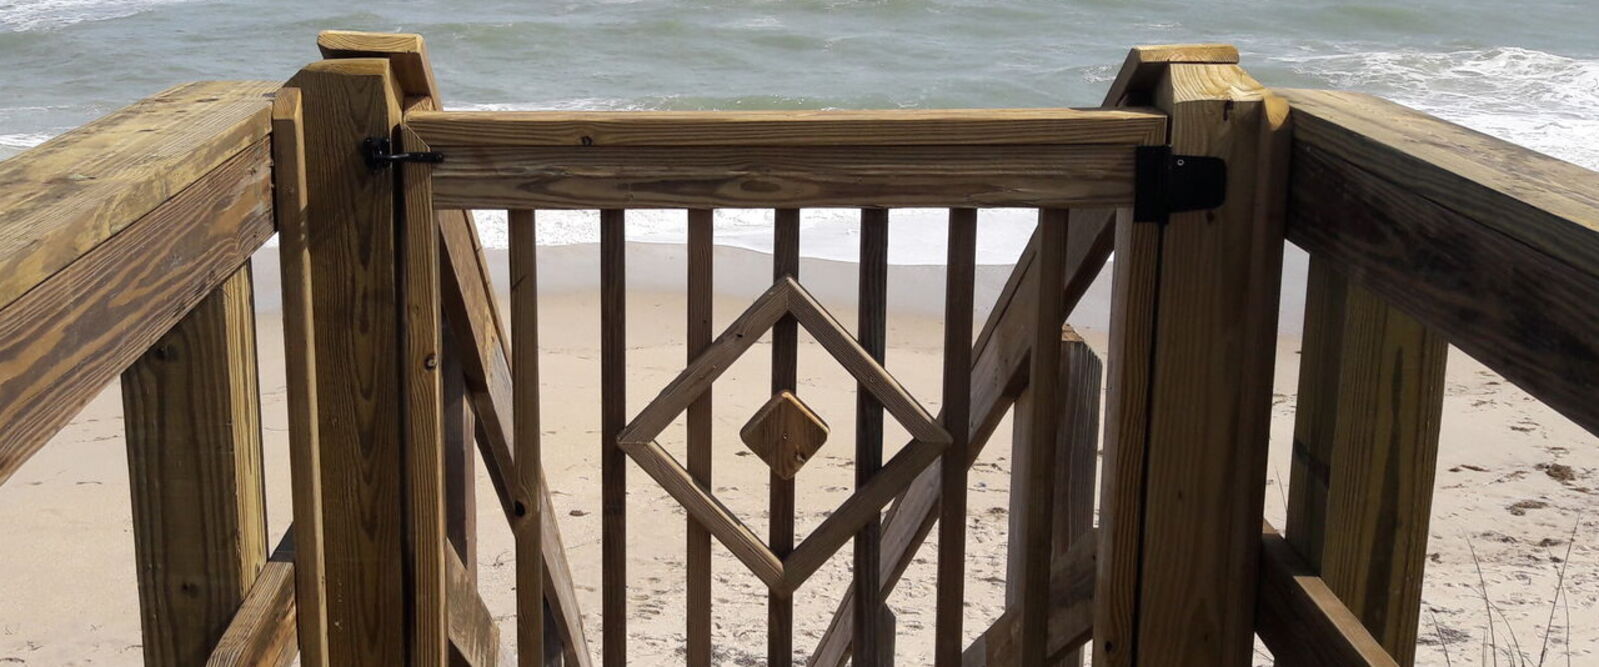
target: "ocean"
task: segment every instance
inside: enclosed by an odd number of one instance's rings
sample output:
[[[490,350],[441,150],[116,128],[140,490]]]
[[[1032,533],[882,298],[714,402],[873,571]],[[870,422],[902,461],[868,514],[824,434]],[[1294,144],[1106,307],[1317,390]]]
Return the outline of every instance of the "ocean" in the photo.
[[[1131,44],[1229,41],[1242,49],[1244,67],[1269,86],[1341,88],[1378,94],[1568,161],[1599,170],[1599,0],[1408,0],[1404,3],[1326,0],[876,0],[653,0],[525,1],[422,0],[406,3],[214,0],[0,0],[0,159],[177,82],[198,79],[285,79],[316,56],[315,33],[326,28],[414,32],[426,36],[447,106],[457,109],[752,109],[1096,106]],[[891,262],[929,265],[943,261],[942,212],[916,209],[893,212]],[[811,257],[851,260],[857,251],[853,212],[806,211],[802,252]],[[988,265],[1011,262],[1032,228],[1034,216],[1022,210],[984,211],[978,260]],[[760,250],[770,248],[769,212],[726,210],[717,216],[716,242]],[[593,212],[541,213],[538,236],[546,244],[588,243],[598,238]],[[683,241],[681,212],[632,213],[629,240],[671,243]],[[486,244],[504,246],[504,214],[480,213]]]

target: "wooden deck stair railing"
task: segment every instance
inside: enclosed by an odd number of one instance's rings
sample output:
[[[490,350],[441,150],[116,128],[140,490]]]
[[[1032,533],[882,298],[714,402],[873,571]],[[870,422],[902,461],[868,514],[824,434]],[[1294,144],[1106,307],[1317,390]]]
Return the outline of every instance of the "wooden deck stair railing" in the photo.
[[[0,164],[0,484],[105,386],[122,377],[146,660],[157,664],[393,665],[498,664],[498,627],[476,591],[472,450],[475,444],[515,537],[519,663],[585,665],[593,661],[539,459],[534,210],[600,208],[602,305],[603,664],[626,662],[625,481],[629,457],[688,510],[687,663],[712,664],[710,548],[714,537],[769,586],[769,662],[792,662],[792,599],[810,573],[850,541],[855,578],[809,664],[893,664],[894,618],[885,601],[935,523],[940,526],[935,654],[937,665],[1137,664],[1249,664],[1256,633],[1283,664],[1412,664],[1448,343],[1455,344],[1587,429],[1599,429],[1599,176],[1370,97],[1321,91],[1267,91],[1241,70],[1232,47],[1198,45],[1134,48],[1101,109],[754,113],[467,113],[443,111],[421,37],[328,31],[317,40],[325,58],[279,85],[213,82],[181,85]],[[689,209],[686,369],[632,417],[626,405],[623,239],[628,209]],[[883,368],[889,207],[950,209],[943,405],[933,416]],[[711,494],[710,392],[719,373],[771,329],[774,400],[745,434],[772,465],[772,536],[763,541]],[[809,536],[795,542],[793,477],[825,434],[795,392],[797,331],[802,326],[857,379],[857,491]],[[281,246],[294,525],[269,554],[265,535],[250,256],[276,232]],[[961,620],[966,471],[1010,409],[1016,410],[1006,612],[967,647]],[[1260,521],[1283,240],[1312,253],[1288,518],[1283,535]],[[715,339],[710,318],[712,216],[716,207],[775,209],[774,286]],[[807,290],[798,270],[800,207],[861,209],[860,328],[847,332]],[[1159,222],[1133,221],[1135,149],[1148,144],[1227,161],[1226,203]],[[1040,224],[975,341],[970,326],[977,208],[1037,207]],[[512,273],[510,322],[499,316],[470,208],[509,209]],[[1108,368],[1063,322],[1116,250]],[[372,167],[361,147],[367,138],[390,137],[398,150],[441,153],[444,162]],[[688,423],[687,462],[676,461],[653,437],[682,414]],[[1098,523],[1093,496],[1101,373],[1108,389]],[[884,411],[915,438],[893,458],[881,458]]]

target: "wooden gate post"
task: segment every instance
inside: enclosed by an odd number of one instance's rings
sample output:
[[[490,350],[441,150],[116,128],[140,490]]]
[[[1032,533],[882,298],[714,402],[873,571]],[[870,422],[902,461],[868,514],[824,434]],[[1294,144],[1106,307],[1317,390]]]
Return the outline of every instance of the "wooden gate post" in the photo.
[[[1279,185],[1286,107],[1234,64],[1170,64],[1154,88],[1153,102],[1170,116],[1170,143],[1175,154],[1223,157],[1228,167],[1225,205],[1211,210],[1173,214],[1167,223],[1134,222],[1125,210],[1117,223],[1102,523],[1094,632],[1095,665],[1247,665],[1252,658],[1257,572],[1283,240],[1281,208],[1286,189]]]
[[[176,325],[121,375],[145,659],[152,666],[204,665],[267,560],[254,319],[250,270],[247,263]]]
[[[442,536],[442,508],[435,462],[441,448],[424,444],[437,439],[440,419],[437,362],[437,277],[414,272],[426,259],[406,258],[405,251],[429,253],[430,243],[403,248],[394,169],[374,169],[363,159],[362,142],[369,138],[391,138],[401,117],[399,85],[385,57],[317,61],[301,70],[287,84],[301,89],[304,117],[310,265],[313,285],[314,326],[324,525],[328,662],[339,665],[440,664],[445,655],[442,540],[425,534],[415,546],[417,521],[437,522]],[[435,494],[427,498],[408,496],[407,487]],[[438,503],[431,517],[423,510]]]

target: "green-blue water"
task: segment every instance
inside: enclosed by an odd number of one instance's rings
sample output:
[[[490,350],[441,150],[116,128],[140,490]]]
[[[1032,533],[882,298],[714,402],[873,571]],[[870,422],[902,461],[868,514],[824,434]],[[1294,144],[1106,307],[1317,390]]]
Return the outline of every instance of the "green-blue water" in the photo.
[[[316,57],[314,33],[325,28],[418,32],[426,35],[448,105],[458,108],[685,109],[1095,106],[1130,44],[1223,41],[1239,45],[1247,68],[1268,85],[1345,88],[1377,93],[1591,168],[1599,168],[1599,7],[1594,0],[1410,0],[1402,3],[1324,0],[879,0],[701,0],[515,1],[423,0],[407,3],[217,0],[0,0],[0,158],[181,80],[240,78],[282,80]],[[585,241],[594,226],[575,220],[546,234],[549,242]],[[647,218],[638,232],[641,238],[676,233],[652,228]],[[910,249],[898,259],[915,262],[923,253]]]

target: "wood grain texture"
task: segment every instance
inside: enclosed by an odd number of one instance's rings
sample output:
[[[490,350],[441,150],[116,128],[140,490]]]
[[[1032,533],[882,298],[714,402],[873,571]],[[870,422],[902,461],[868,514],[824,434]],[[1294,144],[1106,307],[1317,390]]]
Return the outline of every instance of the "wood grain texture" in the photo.
[[[404,454],[412,610],[410,634],[413,664],[442,665],[448,658],[448,652],[445,551],[449,549],[445,525],[445,500],[442,379],[439,371],[442,343],[440,303],[438,233],[436,217],[431,206],[430,164],[410,164],[400,167],[403,207],[401,213],[399,273],[403,310],[401,314],[401,332],[404,349],[401,378],[405,393],[403,412],[406,445]],[[414,134],[400,128],[402,150],[416,152],[428,149]]]
[[[1257,625],[1259,636],[1279,663],[1284,665],[1394,667],[1398,665],[1339,598],[1297,555],[1294,550],[1268,523],[1262,528]]]
[[[826,442],[829,432],[827,424],[791,392],[784,390],[773,397],[756,412],[740,431],[740,437],[747,447],[767,464],[778,477],[791,481],[803,466]]]
[[[1084,109],[895,109],[891,110],[719,111],[714,112],[684,111],[568,112],[532,111],[492,112],[419,112],[406,115],[406,124],[433,144],[463,147],[752,146],[859,146],[1101,144],[1133,145],[1165,139],[1165,115],[1151,111]]]
[[[1305,350],[1304,363],[1320,369],[1316,375],[1301,381],[1307,420],[1319,427],[1304,429],[1305,441],[1296,435],[1294,484],[1304,483],[1312,489],[1296,507],[1299,534],[1291,543],[1296,549],[1315,550],[1306,560],[1401,665],[1413,663],[1419,617],[1448,346],[1442,337],[1336,271],[1323,260],[1312,257],[1312,296],[1321,307],[1307,311],[1307,323],[1329,331],[1321,338],[1338,342],[1335,347],[1322,344]],[[1323,505],[1311,510],[1318,494]]]
[[[1090,639],[1092,629],[1097,547],[1096,531],[1090,530],[1079,537],[1070,548],[1052,560],[1049,581],[1048,641],[1045,651],[1050,665],[1077,665],[1073,660],[1079,647]],[[964,651],[961,664],[965,667],[995,667],[1018,664],[1020,655],[1021,612],[1017,607],[1010,607]]]
[[[513,428],[515,433],[517,484],[524,487],[519,497],[536,498],[541,496],[542,468],[540,421],[537,256],[535,221],[533,211],[509,211],[512,316]],[[519,505],[512,525],[516,541],[516,564],[518,637],[517,642],[519,662],[523,667],[537,666],[543,659],[543,557],[540,540],[543,515],[539,504]]]
[[[145,660],[150,664],[199,665],[206,661],[266,561],[265,513],[252,283],[247,263],[123,372],[121,381]]]
[[[10,478],[17,469],[101,390],[243,264],[271,236],[273,229],[268,149],[263,140],[237,154],[169,200],[0,311],[0,485]]]
[[[948,222],[944,327],[941,425],[951,438],[941,457],[939,540],[936,583],[935,665],[959,666],[964,645],[967,495],[970,424],[972,330],[977,227],[977,215],[974,209],[951,209]],[[1060,244],[1064,252],[1065,229],[1060,229]],[[871,649],[863,644],[861,654],[866,655]]]
[[[686,331],[687,361],[691,361],[709,347],[713,333],[714,220],[712,210],[696,209],[688,212],[687,247],[687,314]],[[685,603],[686,663],[692,667],[710,667],[712,660],[712,564],[711,535],[699,521],[689,518],[687,527]],[[712,488],[713,459],[712,422],[713,398],[707,391],[689,405],[686,416],[687,467],[694,481],[703,488]]]
[[[1055,438],[1056,478],[1051,510],[1052,516],[1051,541],[1052,563],[1056,563],[1071,549],[1078,548],[1079,537],[1093,528],[1095,479],[1098,471],[1099,413],[1103,363],[1075,330],[1067,324],[1060,333],[1059,429]],[[1029,389],[1018,396],[1014,405],[1010,500],[1006,586],[1006,608],[1018,603],[1021,597],[1027,526],[1027,474],[1033,467],[1027,442],[1032,432],[1031,417],[1034,410],[1032,393]],[[1080,652],[1073,650],[1054,662],[1075,666],[1081,664]]]
[[[436,102],[441,99],[423,38],[417,34],[364,32],[339,30],[325,30],[318,33],[317,44],[323,58],[333,59],[377,57],[387,58],[404,95],[408,97],[430,97]]]
[[[409,652],[407,602],[405,495],[402,483],[404,466],[404,351],[399,316],[402,307],[394,172],[368,169],[357,147],[365,137],[390,136],[399,119],[400,96],[386,59],[365,58],[314,62],[295,75],[289,83],[301,89],[305,120],[307,182],[311,196],[307,211],[312,269],[321,452],[330,664],[345,665],[392,665],[404,661]]]
[[[66,133],[0,163],[0,309],[4,307],[152,211],[244,149],[267,137],[275,82],[192,82],[176,86]]]
[[[766,207],[959,206],[967,207],[1114,206],[1132,203],[1134,145],[1009,146],[1002,150],[980,146],[736,147],[435,147],[447,156],[436,172],[436,206],[445,209],[545,208],[554,209],[628,208]]]
[[[1599,278],[1492,226],[1420,194],[1423,190],[1392,180],[1336,156],[1308,141],[1295,141],[1288,240],[1338,266],[1356,282],[1446,337],[1450,342],[1584,428],[1599,432],[1599,343]]]
[[[449,641],[462,662],[473,667],[491,667],[499,663],[499,631],[492,615],[478,594],[476,580],[470,569],[451,551],[447,556],[448,608]],[[542,635],[542,624],[539,629]]]
[[[891,629],[877,625],[887,612],[887,606],[878,594],[881,588],[881,508],[874,508],[853,540],[854,645],[860,647],[858,663],[863,667],[893,664],[892,655],[885,664],[882,657],[892,641],[883,636]],[[887,258],[889,239],[889,215],[885,209],[864,209],[861,214],[861,232],[859,270],[857,336],[862,348],[879,364],[885,363],[887,322]],[[855,489],[857,496],[867,489],[883,468],[883,407],[868,387],[858,383],[856,389]]]
[[[1287,90],[1277,91],[1293,105],[1296,122],[1295,142],[1311,146],[1373,174],[1401,190],[1434,203],[1561,262],[1565,269],[1592,276],[1599,275],[1599,173],[1568,163],[1373,96],[1335,91]]]
[[[442,326],[440,369],[442,381],[446,532],[450,546],[464,564],[469,575],[475,579],[477,575],[477,515],[476,490],[477,482],[475,444],[476,418],[472,410],[458,344],[454,339],[451,323],[445,322]]]
[[[296,656],[297,622],[295,588],[296,552],[292,525],[261,570],[206,662],[207,667],[259,667],[269,665],[284,667],[293,663]]]
[[[769,546],[777,558],[787,558],[795,545],[795,484],[774,470],[769,474]],[[799,210],[790,208],[774,210],[773,282],[795,284],[799,274],[800,240]],[[793,600],[789,594],[791,590],[780,586],[769,592],[768,599],[768,665],[786,667],[792,663],[793,645]],[[794,316],[786,315],[772,325],[771,386],[773,393],[795,390],[797,381],[798,333]]]
[[[309,234],[306,224],[307,202],[302,105],[298,88],[282,88],[275,97],[272,115],[273,209],[278,232],[284,356],[291,476],[292,511],[299,538],[293,551],[297,632],[301,664],[307,667],[326,667],[327,647],[324,550],[320,457],[315,376],[315,360]]]
[[[1157,84],[1167,65],[1175,63],[1212,64],[1239,64],[1239,51],[1231,44],[1174,44],[1137,46],[1131,49],[1109,90],[1103,104],[1107,107],[1142,105],[1153,105],[1152,90]],[[1165,131],[1164,126],[1156,143],[1164,143]]]
[[[627,657],[627,622],[626,459],[619,438],[626,423],[626,337],[625,212],[608,208],[601,211],[601,305],[601,473],[602,495],[602,584],[603,659],[605,667],[624,667]]]

